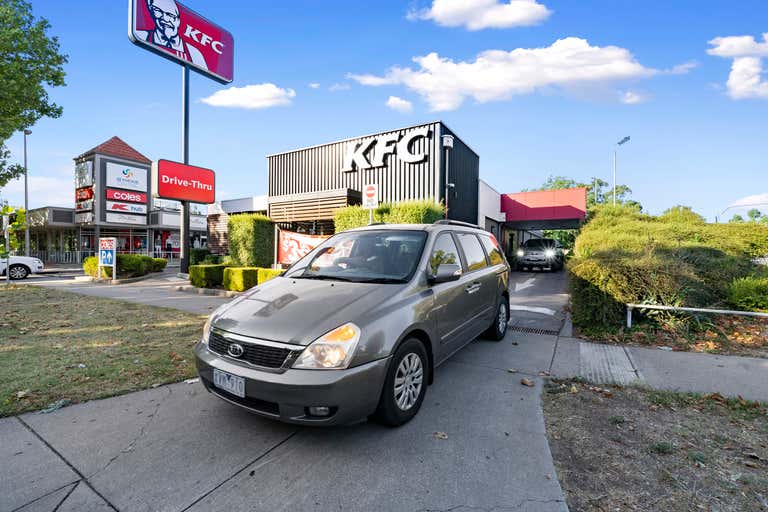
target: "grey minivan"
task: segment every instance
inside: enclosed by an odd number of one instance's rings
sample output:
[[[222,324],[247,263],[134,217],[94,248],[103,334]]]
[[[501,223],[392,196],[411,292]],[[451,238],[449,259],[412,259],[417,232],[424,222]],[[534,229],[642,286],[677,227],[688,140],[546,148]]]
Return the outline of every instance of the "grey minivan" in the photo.
[[[198,372],[205,387],[218,397],[261,415],[291,423],[326,425],[350,423],[372,416],[389,425],[402,425],[417,413],[435,373],[433,369],[480,334],[499,341],[506,333],[509,315],[508,279],[510,269],[494,235],[469,224],[441,220],[432,225],[373,225],[333,235],[292,266],[281,276],[255,287],[215,311],[205,325],[202,339],[195,348]]]

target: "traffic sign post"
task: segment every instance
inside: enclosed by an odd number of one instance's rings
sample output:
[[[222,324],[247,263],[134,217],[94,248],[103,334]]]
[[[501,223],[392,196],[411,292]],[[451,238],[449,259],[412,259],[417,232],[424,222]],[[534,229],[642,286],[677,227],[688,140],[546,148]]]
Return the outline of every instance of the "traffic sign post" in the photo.
[[[362,206],[369,210],[369,224],[373,224],[373,210],[378,207],[379,201],[379,189],[378,184],[368,184],[363,187],[363,191],[362,198],[363,203]]]
[[[101,268],[104,266],[112,266],[112,280],[117,279],[117,265],[116,242],[116,238],[112,237],[110,238],[99,238],[98,269],[98,278],[101,279]]]
[[[6,284],[10,286],[10,223],[10,215],[2,215],[2,227],[5,245],[6,259],[6,266],[5,270],[6,280]]]

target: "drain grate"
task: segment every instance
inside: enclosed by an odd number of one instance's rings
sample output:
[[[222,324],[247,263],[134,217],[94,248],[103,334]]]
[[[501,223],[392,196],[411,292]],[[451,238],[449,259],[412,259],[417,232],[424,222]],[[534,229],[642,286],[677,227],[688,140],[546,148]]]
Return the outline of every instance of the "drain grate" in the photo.
[[[531,327],[517,326],[511,326],[508,330],[529,334],[544,335],[548,335],[555,336],[559,334],[559,331]]]

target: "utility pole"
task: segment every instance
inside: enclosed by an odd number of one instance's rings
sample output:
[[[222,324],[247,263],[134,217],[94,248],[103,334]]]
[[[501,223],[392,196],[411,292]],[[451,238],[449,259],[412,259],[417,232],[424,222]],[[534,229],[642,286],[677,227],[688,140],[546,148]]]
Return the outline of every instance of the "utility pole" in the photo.
[[[189,80],[190,78],[188,65],[182,65],[182,150],[183,164],[189,165]],[[185,274],[189,272],[190,255],[189,246],[190,214],[188,201],[180,201],[180,272]]]
[[[630,141],[630,136],[626,136],[618,142],[614,148],[613,169],[613,206],[615,206],[617,199],[616,195],[617,187],[616,180],[617,158],[617,153],[618,147]]]
[[[445,219],[448,219],[449,215],[449,192],[452,184],[450,182],[450,153],[453,148],[454,142],[454,137],[446,134],[442,136],[442,140],[445,151],[445,185],[444,189],[445,209]]]
[[[30,238],[28,198],[28,176],[27,153],[27,136],[33,133],[28,129],[24,129],[23,133],[24,135],[24,187],[24,203],[25,213],[27,220],[25,230],[25,256],[30,257]]]

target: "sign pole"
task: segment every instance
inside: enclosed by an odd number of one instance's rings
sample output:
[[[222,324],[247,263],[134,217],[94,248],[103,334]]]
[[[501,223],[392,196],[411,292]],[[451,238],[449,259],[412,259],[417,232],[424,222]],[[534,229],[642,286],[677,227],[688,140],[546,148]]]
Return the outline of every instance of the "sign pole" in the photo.
[[[182,158],[185,165],[189,165],[189,65],[183,65],[182,70]],[[181,201],[180,216],[181,216],[180,229],[180,273],[189,273],[189,231],[190,227],[189,206],[189,201]]]

